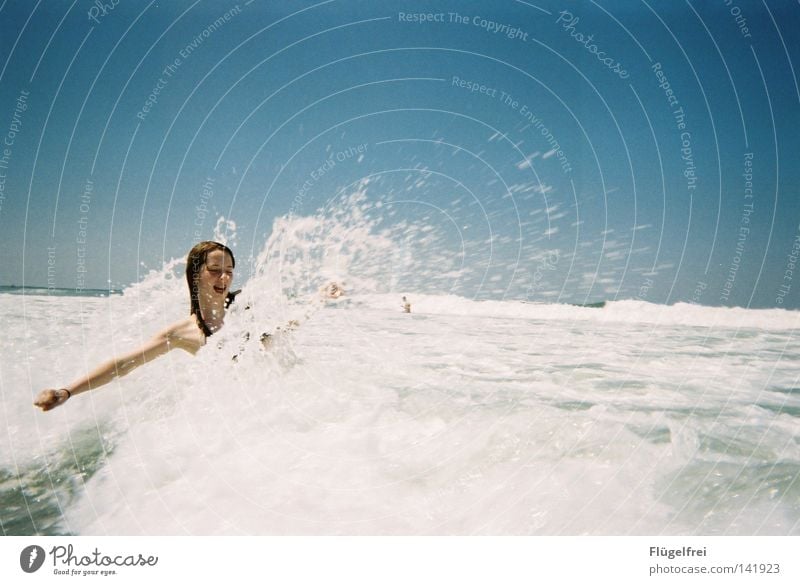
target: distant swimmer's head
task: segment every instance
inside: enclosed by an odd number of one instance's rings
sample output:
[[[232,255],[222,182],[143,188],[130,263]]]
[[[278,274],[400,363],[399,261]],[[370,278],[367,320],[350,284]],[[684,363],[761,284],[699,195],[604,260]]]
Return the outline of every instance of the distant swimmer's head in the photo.
[[[191,303],[190,314],[199,314],[200,297],[213,301],[217,299],[224,300],[230,296],[230,286],[233,279],[233,270],[235,266],[235,261],[233,253],[228,247],[220,243],[211,241],[207,241],[196,244],[190,251],[187,257],[186,277],[190,292]]]
[[[335,299],[341,297],[344,293],[344,289],[340,285],[335,282],[331,282],[324,288],[324,292],[327,297]]]

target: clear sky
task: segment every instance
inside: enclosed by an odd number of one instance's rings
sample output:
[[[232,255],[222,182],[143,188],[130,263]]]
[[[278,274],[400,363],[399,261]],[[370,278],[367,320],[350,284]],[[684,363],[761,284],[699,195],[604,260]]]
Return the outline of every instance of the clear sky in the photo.
[[[238,258],[259,252],[277,216],[310,215],[364,176],[373,179],[367,195],[393,203],[409,221],[430,222],[482,279],[462,281],[458,292],[467,296],[570,302],[624,299],[753,307],[800,308],[800,132],[800,67],[800,4],[788,1],[506,1],[486,2],[322,1],[54,1],[0,0],[0,242],[5,253],[0,285],[106,288],[135,282],[166,259],[182,256],[197,239],[211,239],[219,216],[236,223]]]

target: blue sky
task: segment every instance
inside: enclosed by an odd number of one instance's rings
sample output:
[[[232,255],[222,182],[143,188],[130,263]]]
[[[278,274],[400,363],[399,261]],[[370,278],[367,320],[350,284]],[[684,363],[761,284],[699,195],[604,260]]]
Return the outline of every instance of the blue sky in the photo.
[[[0,131],[9,142],[0,153],[0,241],[7,252],[0,284],[102,288],[135,282],[166,259],[183,255],[197,238],[210,239],[219,215],[237,222],[237,256],[244,259],[260,250],[276,216],[312,214],[347,186],[371,176],[369,195],[389,201],[410,222],[429,222],[479,278],[464,278],[453,290],[470,297],[576,302],[631,298],[661,303],[692,301],[708,305],[799,308],[800,270],[793,267],[800,225],[798,118],[800,95],[794,64],[800,61],[800,6],[794,2],[618,2],[266,2],[113,2],[4,1],[0,4]]]

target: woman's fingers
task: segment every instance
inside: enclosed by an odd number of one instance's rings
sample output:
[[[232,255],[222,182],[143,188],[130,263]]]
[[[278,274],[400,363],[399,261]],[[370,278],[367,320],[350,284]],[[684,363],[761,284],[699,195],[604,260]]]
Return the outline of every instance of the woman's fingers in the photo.
[[[41,392],[34,403],[34,405],[40,408],[44,411],[50,410],[63,403],[68,399],[69,395],[66,391],[62,390],[47,389]]]
[[[44,411],[51,409],[58,401],[56,393],[54,390],[43,390],[39,395],[34,403],[34,404],[40,408]]]

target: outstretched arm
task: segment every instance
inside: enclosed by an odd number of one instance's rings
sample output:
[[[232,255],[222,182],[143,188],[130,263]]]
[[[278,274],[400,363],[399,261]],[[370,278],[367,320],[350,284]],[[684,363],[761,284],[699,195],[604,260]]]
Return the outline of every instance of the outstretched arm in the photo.
[[[33,405],[40,407],[43,411],[48,411],[66,402],[70,397],[99,387],[118,377],[124,376],[136,368],[168,352],[173,347],[170,343],[170,329],[160,333],[143,345],[135,350],[105,362],[86,375],[64,388],[42,390]]]

